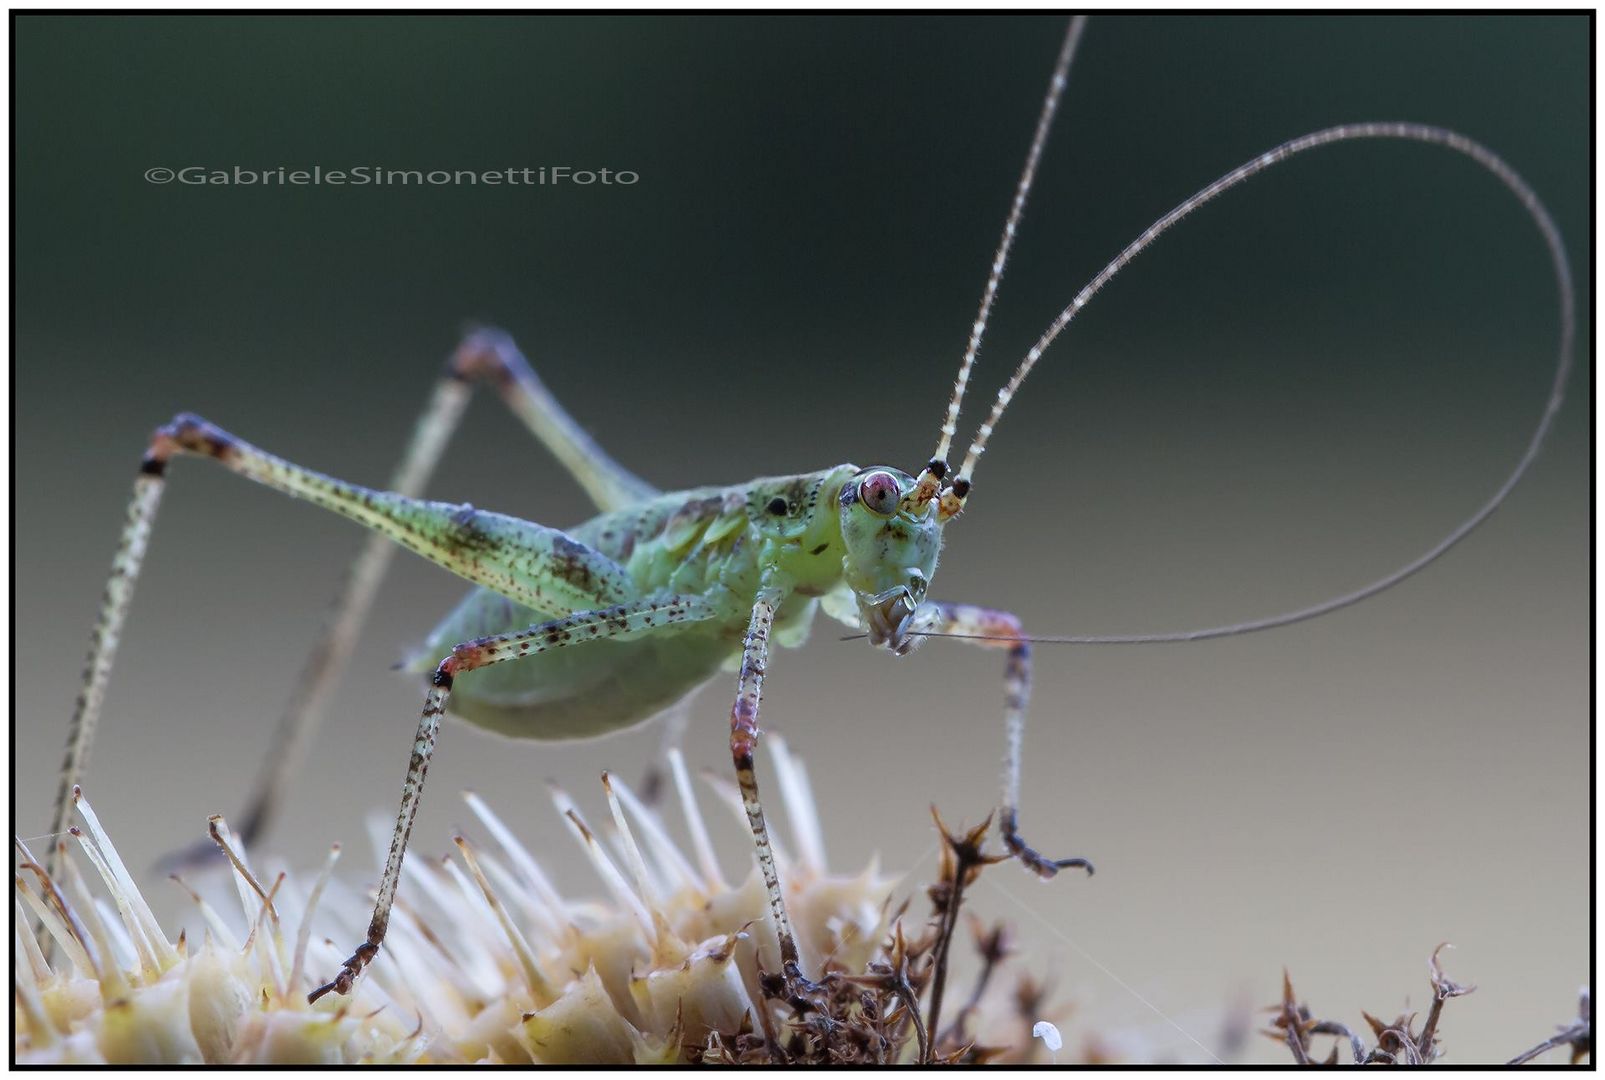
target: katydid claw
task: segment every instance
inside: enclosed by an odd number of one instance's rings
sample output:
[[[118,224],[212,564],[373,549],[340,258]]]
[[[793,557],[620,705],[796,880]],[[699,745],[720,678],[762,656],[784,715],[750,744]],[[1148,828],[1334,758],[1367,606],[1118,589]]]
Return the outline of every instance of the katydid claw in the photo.
[[[1072,868],[1084,869],[1089,877],[1095,872],[1092,863],[1085,858],[1075,857],[1055,860],[1049,859],[1015,839],[1016,843],[1009,844],[1012,853],[1031,871],[1044,880],[1053,878],[1060,870]]]
[[[339,974],[332,980],[311,991],[307,996],[308,1004],[314,1003],[327,994],[332,992],[344,995],[350,994],[358,977],[366,966],[378,953],[380,947],[372,942],[366,942],[355,950],[352,956],[345,961]]]
[[[1060,870],[1074,868],[1084,869],[1089,877],[1096,871],[1090,861],[1080,856],[1055,860],[1047,858],[1025,843],[1017,831],[1015,815],[1012,811],[1006,811],[1001,819],[1001,832],[1006,849],[1029,870],[1044,880],[1053,878]]]

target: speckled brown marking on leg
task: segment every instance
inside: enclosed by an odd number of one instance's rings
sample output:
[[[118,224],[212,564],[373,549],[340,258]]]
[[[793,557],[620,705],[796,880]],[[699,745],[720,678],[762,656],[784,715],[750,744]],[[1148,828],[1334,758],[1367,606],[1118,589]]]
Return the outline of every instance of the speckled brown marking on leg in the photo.
[[[388,537],[376,533],[368,536],[347,569],[316,644],[311,648],[270,744],[275,751],[265,756],[263,769],[241,816],[238,831],[247,846],[267,829],[303,763],[321,719],[328,696],[343,673],[397,547]],[[386,489],[409,498],[419,498],[438,464],[469,400],[469,383],[456,377],[449,363],[446,376],[438,380],[429,401],[419,417]],[[204,847],[198,846],[174,861],[192,860]]]
[[[165,486],[165,472],[171,449],[163,431],[154,435],[135,480],[119,542],[104,589],[66,741],[50,831],[51,836],[65,833],[73,807],[72,792],[84,777],[115,656]],[[59,845],[51,843],[46,863],[47,872],[53,877],[60,871]]]
[[[236,440],[196,416],[184,412],[153,433],[139,468],[118,547],[104,591],[64,751],[50,833],[64,833],[72,807],[71,793],[84,777],[109,678],[165,484],[166,470],[174,453],[187,453],[213,457],[226,463],[237,457]],[[54,875],[59,869],[59,848],[53,844],[47,859],[47,871]]]
[[[608,558],[556,529],[470,506],[421,500],[362,487],[297,465],[259,449],[195,416],[183,415],[158,433],[152,454],[181,452],[214,457],[230,471],[358,522],[468,580],[537,610],[585,610],[627,600],[635,591],[626,571]]]
[[[415,499],[438,461],[468,399],[467,381],[478,376],[462,358],[477,349],[466,345],[458,351],[419,422],[390,486],[394,493],[378,493],[336,481],[265,454],[192,413],[180,414],[155,433],[140,467],[134,505],[149,504],[139,528],[147,534],[170,458],[177,453],[211,457],[235,472],[362,521],[376,530],[352,565],[324,634],[310,654],[274,737],[275,749],[241,817],[240,833],[248,841],[264,828],[304,755],[328,691],[343,669],[397,542],[440,563],[442,551],[404,511],[422,506]],[[82,777],[139,555],[129,545],[132,534],[126,529],[93,638],[83,686],[69,732],[52,832],[62,830],[70,806],[64,794]],[[594,496],[604,510],[653,493],[651,488],[613,465],[597,450],[585,467]],[[471,508],[458,508],[464,515],[457,553],[466,565],[495,552]],[[537,434],[549,442],[577,428],[548,395],[516,413],[541,413],[547,421]],[[497,381],[506,396],[523,396],[528,381],[516,375],[518,366],[528,369],[521,356],[502,366],[515,374]],[[576,608],[620,598],[621,572],[606,581],[610,595],[565,597]],[[478,582],[491,588],[520,586],[511,572],[495,580],[481,568]],[[182,863],[212,850],[209,843],[179,854],[171,861]],[[538,601],[546,599],[538,579],[527,590]],[[389,513],[388,528],[376,528],[375,520]],[[590,567],[574,574],[596,576]]]
[[[163,451],[170,454],[174,449],[198,456],[212,457],[224,462],[237,455],[237,439],[194,414],[183,413],[178,415],[167,425],[159,429],[153,442],[151,456]]]
[[[755,842],[758,860],[779,942],[781,969],[789,978],[801,979],[799,951],[786,909],[777,869],[769,839],[755,773],[755,755],[759,733],[758,718],[763,680],[767,663],[769,638],[780,593],[766,586],[756,598],[743,644],[743,653],[735,700],[731,712],[730,747],[744,807]]]
[[[589,563],[594,553],[590,548],[565,536],[560,535],[555,538],[553,551],[554,561],[552,572],[558,577],[587,592],[594,591],[595,585]]]
[[[1031,683],[1031,650],[1017,617],[1008,612],[970,605],[927,601],[916,614],[917,631],[933,631],[958,635],[955,639],[988,648],[1008,650],[1004,682],[1006,741],[1003,763],[1003,793],[999,821],[1001,835],[1007,849],[1027,868],[1042,878],[1052,878],[1059,870],[1077,866],[1092,874],[1093,866],[1083,858],[1048,859],[1026,843],[1017,830],[1023,736]]]
[[[575,643],[645,633],[668,621],[691,622],[715,617],[714,607],[699,597],[675,597],[679,617],[671,620],[663,616],[661,599],[644,600],[599,611],[581,612],[535,625],[518,632],[482,638],[456,645],[437,667],[424,702],[404,782],[401,803],[366,940],[353,951],[335,978],[309,993],[309,1003],[330,993],[349,994],[364,968],[377,956],[386,932],[406,850],[421,798],[424,783],[438,738],[439,726],[457,676],[466,672]],[[575,630],[595,626],[596,635],[578,636]]]

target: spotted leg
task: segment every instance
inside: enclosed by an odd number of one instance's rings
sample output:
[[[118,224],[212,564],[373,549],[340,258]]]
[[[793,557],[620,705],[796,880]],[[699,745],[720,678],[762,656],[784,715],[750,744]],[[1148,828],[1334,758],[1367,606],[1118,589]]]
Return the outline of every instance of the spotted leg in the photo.
[[[51,832],[64,833],[72,807],[71,792],[82,780],[113,660],[163,492],[169,463],[175,455],[211,457],[235,473],[348,517],[464,577],[539,610],[587,610],[627,601],[633,595],[627,573],[620,567],[558,531],[467,506],[427,502],[346,483],[270,455],[192,415],[185,414],[155,432],[140,467],[112,571],[108,579],[63,760]],[[54,874],[59,857],[53,845],[49,868]]]
[[[387,488],[412,499],[421,496],[460,420],[474,383],[493,386],[508,409],[527,426],[576,480],[600,510],[614,510],[657,492],[609,457],[561,407],[507,333],[490,327],[469,330],[448,360]],[[396,548],[382,534],[369,537],[348,570],[321,637],[311,649],[272,740],[273,752],[265,756],[265,765],[236,828],[247,845],[267,829],[302,766],[329,696],[343,673]],[[205,841],[168,859],[170,867],[216,855],[215,844]]]
[[[146,464],[137,475],[110,575],[105,586],[66,742],[50,829],[51,837],[64,836],[73,807],[72,793],[85,773],[113,661],[164,489],[162,467]],[[46,862],[48,875],[59,881],[61,852],[65,848],[51,839]]]
[[[1007,612],[970,605],[933,601],[922,603],[915,617],[914,631],[952,634],[971,644],[1008,651],[1005,672],[1005,705],[1006,743],[1003,764],[1003,788],[999,819],[1000,831],[1007,850],[1026,867],[1043,878],[1052,878],[1059,870],[1078,866],[1091,874],[1094,867],[1084,858],[1049,859],[1025,843],[1018,830],[1021,777],[1021,756],[1026,713],[1031,683],[1031,651],[1017,617]]]
[[[758,720],[762,686],[768,660],[768,645],[780,593],[766,584],[755,599],[744,641],[736,695],[731,714],[730,746],[743,805],[754,837],[761,876],[764,881],[780,951],[780,969],[791,988],[811,986],[802,975],[797,941],[787,914],[775,859],[768,835],[755,772],[755,755],[760,730]]]
[[[400,808],[366,939],[344,963],[337,977],[308,994],[310,1003],[331,992],[349,994],[358,976],[378,953],[385,935],[407,845],[419,805],[424,781],[438,738],[439,726],[455,679],[465,672],[567,646],[603,640],[620,641],[656,631],[666,626],[701,621],[713,617],[716,608],[700,597],[668,595],[573,614],[544,622],[515,633],[486,637],[457,645],[437,667],[422,710],[405,779]]]
[[[469,332],[447,365],[447,379],[484,381],[494,386],[509,410],[527,426],[583,489],[600,511],[618,510],[656,495],[658,490],[614,461],[563,408],[539,378],[508,334],[493,328],[480,328]]]

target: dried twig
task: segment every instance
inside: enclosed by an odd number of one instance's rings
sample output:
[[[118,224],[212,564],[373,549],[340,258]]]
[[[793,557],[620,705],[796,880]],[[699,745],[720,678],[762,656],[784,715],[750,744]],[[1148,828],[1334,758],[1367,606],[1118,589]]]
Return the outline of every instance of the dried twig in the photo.
[[[1471,985],[1459,985],[1446,977],[1439,962],[1439,955],[1444,948],[1452,946],[1445,942],[1435,948],[1429,960],[1429,976],[1434,992],[1434,999],[1424,1027],[1417,1041],[1423,1058],[1428,1061],[1433,1060],[1439,1053],[1435,1040],[1438,1021],[1444,1004],[1449,999],[1470,993],[1476,988]]]
[[[1571,1063],[1576,1064],[1585,1056],[1592,1056],[1591,989],[1585,986],[1580,993],[1578,1017],[1572,1024],[1563,1028],[1555,1035],[1511,1059],[1505,1064],[1510,1065],[1523,1064],[1551,1050],[1567,1045],[1571,1046]]]
[[[1367,1050],[1362,1039],[1344,1024],[1334,1021],[1322,1021],[1315,1024],[1310,1030],[1312,1034],[1324,1034],[1337,1036],[1349,1040],[1354,1061],[1357,1064],[1365,1062]]]
[[[1308,1010],[1297,1002],[1288,971],[1284,967],[1284,982],[1282,999],[1278,1006],[1272,1006],[1280,1011],[1271,1024],[1278,1031],[1269,1031],[1265,1034],[1284,1039],[1297,1065],[1313,1064],[1309,1052],[1310,1017]]]
[[[1438,1026],[1444,1004],[1448,999],[1471,993],[1476,987],[1455,983],[1446,976],[1438,960],[1447,943],[1438,945],[1429,958],[1429,976],[1435,997],[1420,1034],[1413,1033],[1414,1014],[1407,1014],[1390,1023],[1361,1011],[1377,1042],[1369,1051],[1363,1039],[1347,1026],[1337,1021],[1316,1021],[1307,1006],[1298,1002],[1285,969],[1282,1001],[1270,1008],[1277,1014],[1265,1034],[1284,1042],[1298,1064],[1315,1064],[1310,1052],[1310,1036],[1320,1034],[1335,1036],[1348,1041],[1355,1064],[1428,1064],[1442,1053],[1437,1041]],[[1337,1064],[1338,1048],[1335,1044],[1324,1064]]]
[[[987,855],[982,850],[982,843],[991,823],[991,816],[962,837],[950,833],[933,805],[932,813],[943,841],[940,878],[928,891],[939,919],[932,970],[931,1001],[925,1025],[930,1032],[939,1032],[941,1010],[945,988],[948,958],[966,886],[974,881],[984,866],[1001,861],[1003,857]],[[921,1064],[931,1064],[932,1056],[923,1056]],[[935,1046],[927,1046],[928,1053],[934,1053]]]
[[[1012,951],[1012,939],[1006,924],[1001,922],[994,924],[989,931],[973,913],[968,918],[982,964],[968,999],[949,1029],[948,1036],[959,1043],[965,1040],[969,1020],[978,1006],[997,967]]]
[[[968,890],[985,867],[1005,860],[982,849],[991,819],[961,835],[950,832],[932,808],[943,844],[937,879],[926,890],[932,905],[930,921],[915,938],[907,935],[902,916],[907,905],[883,913],[890,927],[880,953],[861,972],[846,971],[837,959],[826,957],[818,983],[809,984],[806,996],[791,993],[783,976],[759,971],[759,985],[765,997],[757,1017],[747,1016],[739,1030],[710,1032],[700,1045],[685,1048],[691,1060],[735,1064],[980,1064],[1010,1051],[1010,1047],[976,1045],[968,1029],[1012,951],[1009,935],[1002,925],[987,929],[971,918],[982,967],[963,1007],[947,1029],[940,1027],[951,948]],[[1040,1019],[1045,989],[1028,977],[1019,977],[1014,998],[1029,1031],[1033,1020]],[[1011,1048],[1025,1055],[1032,1049],[1028,1036]],[[783,1020],[771,1014],[777,1010],[791,1014]],[[922,1015],[920,1001],[929,1003]]]

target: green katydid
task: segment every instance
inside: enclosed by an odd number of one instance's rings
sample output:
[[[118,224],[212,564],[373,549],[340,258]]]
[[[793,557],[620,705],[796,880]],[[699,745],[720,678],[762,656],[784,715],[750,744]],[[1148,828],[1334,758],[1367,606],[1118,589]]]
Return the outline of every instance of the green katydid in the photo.
[[[1201,189],[1156,222],[1099,272],[1050,325],[999,392],[958,467],[948,463],[961,408],[994,299],[1082,31],[1074,19],[1058,57],[934,451],[917,473],[846,465],[729,486],[661,494],[614,462],[560,407],[507,336],[487,329],[469,334],[451,358],[387,492],[358,487],[278,459],[197,417],[183,415],[157,431],[147,450],[91,647],[88,670],[69,736],[53,831],[62,831],[85,763],[126,612],[173,455],[209,456],[233,472],[353,519],[374,533],[351,570],[334,622],[302,676],[278,742],[285,748],[249,806],[244,832],[258,831],[359,631],[394,547],[404,545],[476,586],[430,636],[418,670],[431,675],[369,933],[335,978],[313,993],[347,992],[380,948],[441,717],[447,709],[474,724],[527,739],[581,737],[635,725],[680,701],[731,665],[738,671],[729,742],[781,949],[773,965],[799,986],[805,979],[772,858],[754,770],[761,693],[771,640],[797,645],[820,609],[894,654],[906,652],[928,636],[951,636],[1005,652],[1005,781],[999,820],[1005,847],[1029,869],[1044,878],[1087,861],[1043,856],[1023,840],[1018,825],[1020,760],[1033,640],[1109,643],[1195,640],[1275,627],[1318,616],[1385,590],[1439,557],[1494,512],[1535,458],[1559,408],[1571,361],[1575,301],[1564,248],[1548,212],[1520,176],[1483,146],[1445,129],[1401,123],[1343,124],[1283,143]],[[928,594],[946,528],[965,508],[987,442],[1019,388],[1043,353],[1103,285],[1182,217],[1270,166],[1305,151],[1358,139],[1406,140],[1454,149],[1493,174],[1527,209],[1549,249],[1559,290],[1561,334],[1555,376],[1543,416],[1512,472],[1482,507],[1426,553],[1377,582],[1310,608],[1252,621],[1175,634],[1031,639],[1009,613],[937,600]],[[422,501],[419,496],[477,381],[489,383],[583,486],[601,513],[564,532],[464,505]]]

